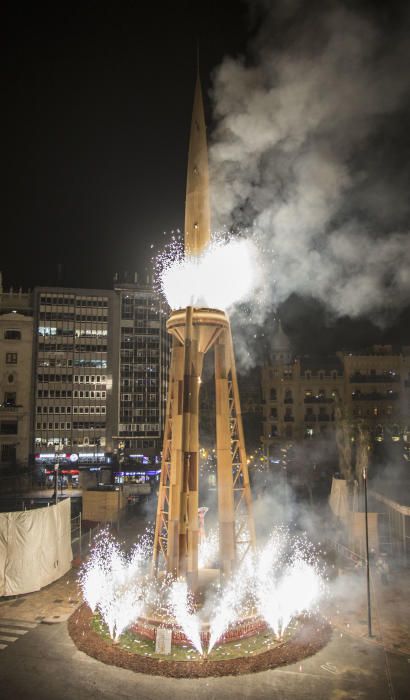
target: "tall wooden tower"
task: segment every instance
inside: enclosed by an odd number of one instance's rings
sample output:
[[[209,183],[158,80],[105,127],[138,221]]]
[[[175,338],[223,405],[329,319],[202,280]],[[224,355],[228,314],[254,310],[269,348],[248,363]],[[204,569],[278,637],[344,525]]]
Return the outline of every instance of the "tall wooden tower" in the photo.
[[[215,362],[217,482],[219,533],[219,567],[222,574],[229,574],[255,541],[252,504],[230,324],[225,312],[213,309],[188,307],[173,312],[167,323],[168,332],[172,335],[172,346],[162,461],[153,555],[153,573],[158,574],[162,569],[175,576],[185,576],[191,590],[195,591],[198,583],[198,551],[199,529],[198,511],[199,465],[199,395],[204,354],[213,350]],[[196,84],[190,138],[187,180],[185,222],[185,255],[200,255],[210,242],[209,182],[206,131],[199,75]]]

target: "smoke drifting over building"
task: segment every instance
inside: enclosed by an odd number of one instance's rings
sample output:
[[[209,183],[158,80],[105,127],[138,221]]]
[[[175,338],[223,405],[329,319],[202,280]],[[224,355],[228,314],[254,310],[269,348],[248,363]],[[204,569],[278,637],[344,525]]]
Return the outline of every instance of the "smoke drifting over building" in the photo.
[[[410,63],[410,46],[408,40],[409,14],[405,9],[398,16],[358,11],[356,4],[339,2],[311,3],[277,3],[257,3],[263,16],[246,60],[227,58],[215,73],[213,92],[214,111],[217,122],[210,151],[212,192],[213,225],[247,229],[247,234],[257,241],[260,252],[258,277],[260,290],[252,304],[259,306],[259,319],[294,293],[318,299],[336,316],[366,317],[387,325],[408,302],[410,288],[409,203],[408,192],[410,171],[406,158],[410,146],[408,133],[410,73],[403,68]]]

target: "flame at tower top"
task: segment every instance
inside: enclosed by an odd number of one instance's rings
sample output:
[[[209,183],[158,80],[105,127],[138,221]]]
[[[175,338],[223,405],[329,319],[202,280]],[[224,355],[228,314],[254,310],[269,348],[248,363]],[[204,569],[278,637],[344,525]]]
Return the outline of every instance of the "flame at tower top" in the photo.
[[[201,85],[198,70],[195,91],[190,135],[187,176],[185,211],[185,252],[186,256],[200,255],[208,245],[210,241],[210,217],[208,160],[206,130]]]

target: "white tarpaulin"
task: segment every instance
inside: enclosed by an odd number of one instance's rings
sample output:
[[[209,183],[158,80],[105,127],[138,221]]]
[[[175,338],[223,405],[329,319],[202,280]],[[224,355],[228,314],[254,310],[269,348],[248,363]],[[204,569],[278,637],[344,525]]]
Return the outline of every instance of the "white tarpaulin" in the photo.
[[[36,591],[58,579],[71,568],[72,555],[71,542],[71,519],[70,499],[66,499],[57,505],[22,512],[0,513],[0,596],[16,595]]]
[[[348,489],[346,480],[338,479],[333,477],[331,491],[329,499],[329,504],[333,514],[344,519],[348,514],[349,508]]]

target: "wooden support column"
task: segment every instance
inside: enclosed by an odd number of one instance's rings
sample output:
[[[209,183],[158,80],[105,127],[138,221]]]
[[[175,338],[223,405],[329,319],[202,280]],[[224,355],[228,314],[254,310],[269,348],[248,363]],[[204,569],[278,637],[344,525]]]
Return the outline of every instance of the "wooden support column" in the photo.
[[[199,528],[198,515],[199,461],[198,457],[199,447],[199,427],[198,422],[200,365],[199,358],[197,333],[193,326],[193,307],[187,307],[186,312],[184,358],[184,380],[182,415],[182,473],[179,541],[179,575],[184,575],[191,590],[195,591],[197,587],[198,573],[198,550]]]
[[[173,424],[170,468],[169,491],[168,530],[167,561],[167,572],[177,577],[179,573],[179,546],[181,503],[182,457],[182,423],[183,419],[182,410],[183,379],[184,365],[184,346],[178,346],[173,353],[173,385],[172,389],[174,396],[172,407],[172,426]]]
[[[231,370],[232,392],[234,413],[236,418],[236,422],[238,438],[238,446],[240,461],[240,469],[241,473],[240,478],[246,510],[246,522],[247,534],[250,540],[250,546],[255,549],[256,543],[256,538],[253,514],[253,504],[250,486],[249,474],[244,435],[239,391],[237,379],[236,368],[231,330],[229,325],[229,330],[226,332],[229,349],[230,364]]]
[[[219,529],[220,563],[221,572],[225,575],[229,574],[234,567],[236,556],[235,533],[235,520],[232,463],[231,436],[228,375],[230,367],[228,353],[226,331],[224,330],[215,344],[215,377],[216,399],[216,445],[217,467],[218,511]]]

